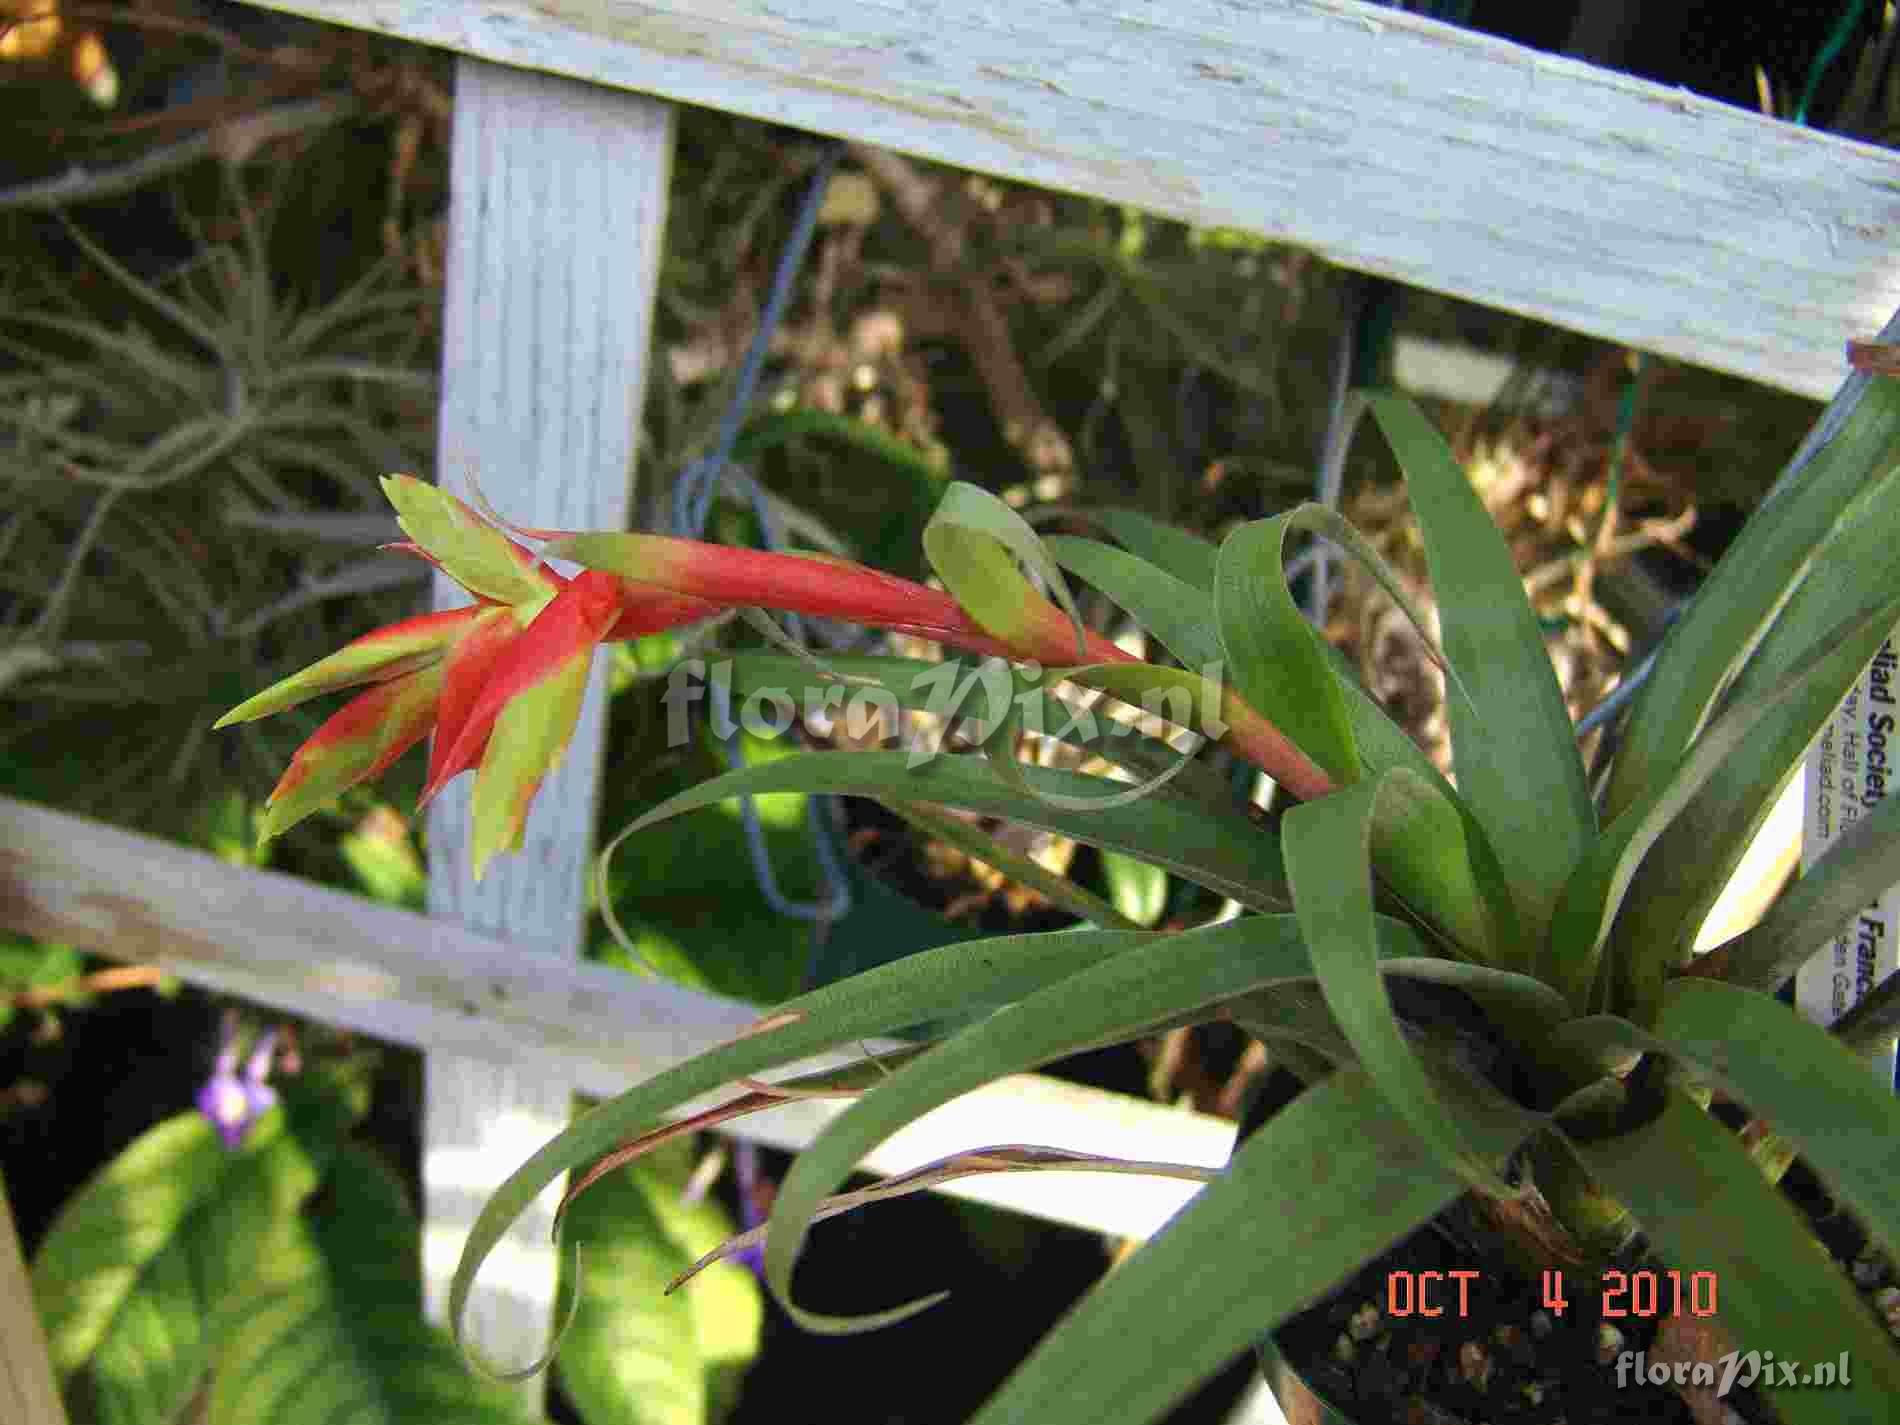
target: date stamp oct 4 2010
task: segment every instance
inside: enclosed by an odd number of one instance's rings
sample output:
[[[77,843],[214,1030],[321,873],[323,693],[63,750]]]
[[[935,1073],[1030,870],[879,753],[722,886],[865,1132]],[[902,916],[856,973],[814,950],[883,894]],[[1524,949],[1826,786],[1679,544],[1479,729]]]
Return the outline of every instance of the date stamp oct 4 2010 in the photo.
[[[1710,1387],[1720,1399],[1737,1387],[1844,1387],[1852,1385],[1848,1355],[1842,1351],[1835,1359],[1808,1363],[1781,1358],[1768,1350],[1728,1351],[1710,1360],[1651,1359],[1644,1351],[1619,1351],[1611,1365],[1619,1389],[1638,1385]],[[1719,1305],[1719,1281],[1715,1273],[1667,1270],[1605,1271],[1596,1287],[1598,1316],[1606,1320],[1715,1316]],[[1482,1276],[1476,1270],[1394,1271],[1387,1276],[1387,1313],[1393,1317],[1462,1317],[1469,1314],[1470,1286]],[[1562,1270],[1543,1271],[1538,1306],[1559,1317],[1574,1305]]]
[[[1686,1273],[1674,1270],[1604,1271],[1597,1287],[1597,1314],[1606,1319],[1685,1316],[1712,1317],[1720,1309],[1717,1273],[1707,1271]],[[1469,1315],[1469,1288],[1482,1274],[1474,1270],[1391,1271],[1387,1280],[1387,1311],[1392,1317]],[[1539,1307],[1561,1317],[1573,1305],[1564,1271],[1554,1269],[1542,1271]]]

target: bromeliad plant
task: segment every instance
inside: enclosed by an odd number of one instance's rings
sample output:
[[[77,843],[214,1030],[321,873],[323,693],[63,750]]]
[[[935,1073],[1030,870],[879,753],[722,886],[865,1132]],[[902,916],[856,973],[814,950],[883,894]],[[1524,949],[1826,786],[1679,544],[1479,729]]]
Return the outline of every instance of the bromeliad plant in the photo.
[[[898,751],[804,753],[718,777],[652,810],[628,831],[745,793],[796,791],[957,806],[1013,818],[1149,862],[1237,901],[1247,914],[1174,935],[1096,924],[927,951],[785,1002],[738,1039],[665,1072],[583,1117],[512,1175],[480,1218],[452,1288],[455,1313],[502,1230],[548,1182],[671,1135],[663,1117],[685,1101],[740,1084],[715,1121],[777,1101],[756,1078],[818,1054],[927,1023],[964,1025],[878,1064],[800,1081],[857,1099],[793,1165],[768,1223],[764,1272],[786,1310],[814,1330],[865,1330],[924,1309],[926,1300],[867,1317],[821,1317],[791,1300],[792,1270],[812,1221],[859,1198],[826,1199],[872,1147],[921,1114],[995,1078],[1176,1025],[1223,1017],[1261,1039],[1306,1085],[1163,1232],[1084,1300],[983,1410],[981,1422],[1143,1421],[1468,1190],[1514,1205],[1531,1259],[1588,1272],[1640,1230],[1673,1267],[1717,1276],[1724,1325],[1737,1342],[1790,1359],[1852,1359],[1851,1391],[1770,1392],[1788,1422],[1869,1420],[1900,1394],[1900,1357],[1745,1144],[1706,1110],[1711,1089],[1742,1103],[1808,1163],[1888,1251],[1900,1245],[1900,1107],[1850,1043],[1801,1019],[1771,993],[1841,922],[1900,877],[1900,798],[1871,815],[1747,934],[1692,964],[1692,937],[1812,735],[1900,618],[1890,552],[1900,534],[1900,386],[1853,378],[1670,636],[1594,791],[1530,606],[1499,534],[1439,435],[1402,399],[1364,397],[1406,476],[1440,610],[1457,788],[1385,716],[1299,614],[1283,576],[1288,541],[1304,531],[1334,539],[1399,588],[1348,524],[1315,506],[1239,527],[1218,547],[1122,512],[1100,516],[1115,544],[1037,535],[1006,506],[968,486],[954,486],[924,537],[947,597],[850,566],[617,534],[565,536],[546,550],[589,571],[564,583],[454,502],[407,481],[390,487],[414,540],[484,603],[424,622],[430,664],[411,634],[366,640],[231,715],[258,715],[353,677],[386,679],[322,731],[278,790],[278,826],[348,781],[371,775],[440,716],[429,787],[473,765],[499,789],[477,799],[478,847],[507,845],[539,774],[566,736],[586,647],[634,623],[753,603],[926,631],[960,652],[1013,660],[1012,682],[954,662],[984,688],[980,751],[919,760]],[[1197,719],[1278,780],[1298,803],[1269,818],[1235,807],[1216,778],[1180,774],[1167,744],[1132,731],[1086,749],[1147,781],[1142,796],[1110,777],[1017,764],[1010,732],[1045,711],[1063,680],[1129,700],[1180,689]],[[737,660],[734,688],[817,692],[838,676],[915,707],[932,666],[898,659],[753,654]],[[1396,980],[1450,986],[1478,1010],[1509,1069],[1479,1078],[1441,1028],[1394,1012]],[[1187,672],[1132,661],[1085,631],[1064,588],[1064,570],[1119,602]],[[1169,1171],[1010,1146],[963,1155],[924,1174],[1043,1168]],[[406,718],[398,735],[372,731],[384,706]],[[1037,593],[1025,569],[1055,591],[1069,618]]]

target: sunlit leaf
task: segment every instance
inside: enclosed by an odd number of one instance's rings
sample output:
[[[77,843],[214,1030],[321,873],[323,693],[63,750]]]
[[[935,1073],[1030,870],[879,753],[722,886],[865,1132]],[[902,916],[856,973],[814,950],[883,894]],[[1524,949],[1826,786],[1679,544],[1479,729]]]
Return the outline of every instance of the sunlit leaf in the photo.
[[[215,1376],[208,1415],[211,1425],[325,1425],[343,1418],[369,1425],[430,1425],[447,1420],[487,1425],[520,1419],[513,1396],[466,1373],[445,1335],[421,1317],[419,1227],[399,1183],[367,1151],[348,1147],[327,1180],[323,1210],[289,1219],[283,1234],[233,1300],[235,1323]]]
[[[593,1184],[563,1215],[563,1237],[578,1246],[579,1296],[575,1317],[559,1348],[556,1365],[564,1388],[589,1425],[707,1425],[711,1418],[711,1373],[715,1364],[740,1365],[756,1351],[763,1301],[756,1280],[742,1268],[730,1264],[697,1279],[694,1293],[666,1294],[669,1283],[705,1250],[704,1242],[731,1234],[731,1223],[710,1203],[691,1208],[680,1200],[691,1165],[690,1155],[665,1150],[620,1169]]]
[[[1052,609],[1018,567],[1018,560],[1046,584],[1071,622],[1077,662],[1089,661],[1086,629],[1062,574],[1038,535],[1014,510],[991,493],[959,480],[947,488],[923,535],[926,555],[945,587],[984,629],[1014,645],[1034,631],[1047,638],[1053,634]]]

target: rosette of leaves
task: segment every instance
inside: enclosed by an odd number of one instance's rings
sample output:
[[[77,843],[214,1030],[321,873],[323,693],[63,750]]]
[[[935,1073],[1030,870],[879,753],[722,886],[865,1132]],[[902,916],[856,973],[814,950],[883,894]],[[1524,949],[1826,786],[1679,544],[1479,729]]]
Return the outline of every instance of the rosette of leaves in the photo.
[[[666,801],[632,829],[747,793],[809,792],[961,807],[1048,828],[1212,889],[1242,913],[1180,934],[1140,931],[1105,909],[1075,929],[931,949],[784,1002],[741,1038],[663,1072],[578,1121],[512,1175],[478,1222],[454,1284],[455,1313],[505,1226],[544,1185],[658,1129],[678,1104],[738,1084],[722,1117],[778,1101],[757,1079],[813,1055],[924,1025],[946,1026],[892,1062],[821,1079],[856,1099],[793,1164],[766,1228],[765,1276],[789,1314],[816,1331],[868,1330],[926,1308],[928,1299],[865,1317],[820,1316],[794,1300],[792,1272],[813,1220],[868,1195],[828,1199],[872,1147],[935,1106],[1006,1075],[1173,1026],[1223,1017],[1258,1037],[1304,1084],[1172,1222],[1086,1298],[985,1406],[980,1422],[1153,1419],[1226,1360],[1469,1191],[1537,1211],[1523,1251],[1552,1265],[1608,1260],[1639,1229],[1672,1266],[1718,1274],[1725,1327],[1790,1359],[1852,1358],[1851,1390],[1768,1392],[1790,1423],[1878,1419],[1900,1392],[1900,1356],[1756,1156],[1706,1108],[1715,1089],[1767,1123],[1889,1251],[1900,1237],[1900,1106],[1860,1053],[1893,1030],[1865,1005],[1850,1033],[1817,1028],[1772,995],[1800,962],[1900,874],[1900,798],[1868,817],[1746,934],[1695,962],[1692,938],[1812,737],[1900,618],[1890,553],[1900,535],[1900,384],[1852,378],[1669,636],[1607,766],[1588,774],[1540,632],[1502,539],[1441,437],[1408,402],[1380,393],[1362,397],[1404,471],[1440,610],[1456,789],[1385,715],[1298,613],[1283,571],[1290,540],[1314,532],[1379,570],[1376,554],[1334,513],[1310,506],[1238,527],[1218,546],[1124,513],[1100,517],[1113,543],[1036,535],[1003,504],[967,486],[952,486],[924,538],[935,573],[979,625],[1003,627],[1039,579],[1060,589],[1067,571],[1118,602],[1189,672],[1142,665],[1047,667],[954,664],[972,682],[978,750],[919,758],[900,750],[806,753],[714,778]],[[1172,687],[1171,718],[1214,732],[1243,710],[1278,728],[1325,775],[1278,815],[1237,808],[1223,784],[1139,729],[1089,738],[1048,706],[1063,679],[1131,701]],[[898,706],[921,706],[940,666],[845,656],[803,660],[740,659],[734,686],[880,691]],[[1010,732],[1035,718],[1137,779],[1017,764]],[[1456,991],[1483,1027],[1484,1057],[1440,1025],[1395,1010],[1420,998],[1406,981]],[[1072,1156],[975,1147],[936,1173],[1079,1166]],[[1170,1171],[1165,1165],[1092,1161],[1097,1170]]]

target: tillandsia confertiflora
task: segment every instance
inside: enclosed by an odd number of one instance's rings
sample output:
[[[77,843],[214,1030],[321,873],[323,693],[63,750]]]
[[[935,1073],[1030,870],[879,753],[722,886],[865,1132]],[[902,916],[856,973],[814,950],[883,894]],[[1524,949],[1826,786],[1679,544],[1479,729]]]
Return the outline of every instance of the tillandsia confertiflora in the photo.
[[[452,1319],[505,1226],[552,1180],[665,1137],[677,1105],[726,1088],[735,1095],[707,1124],[810,1091],[855,1099],[791,1167],[765,1229],[765,1276],[789,1314],[814,1330],[865,1330],[924,1309],[929,1299],[861,1318],[817,1315],[792,1300],[792,1270],[812,1221],[865,1197],[827,1198],[873,1146],[935,1106],[1006,1075],[1177,1025],[1223,1018],[1258,1038],[1305,1083],[1167,1227],[1088,1295],[981,1411],[980,1422],[1150,1420],[1234,1355],[1470,1190],[1523,1208],[1526,1256],[1575,1271],[1607,1260],[1638,1229],[1681,1272],[1714,1273],[1726,1332],[1786,1360],[1853,1360],[1850,1390],[1768,1390],[1788,1422],[1872,1420],[1900,1395],[1900,1355],[1750,1149],[1706,1107],[1716,1090],[1768,1124],[1889,1252],[1900,1244],[1900,1106],[1865,1060],[1893,1020],[1864,1012],[1856,1038],[1809,1024],[1771,992],[1852,914],[1900,878],[1900,798],[1873,812],[1745,934],[1696,961],[1692,939],[1812,736],[1900,619],[1890,554],[1900,536],[1900,385],[1855,374],[1669,635],[1606,767],[1587,772],[1536,619],[1498,531],[1440,435],[1401,397],[1360,396],[1400,462],[1424,545],[1440,617],[1456,789],[1366,693],[1300,614],[1284,575],[1291,540],[1320,534],[1366,563],[1404,604],[1402,587],[1348,523],[1316,505],[1242,525],[1217,546],[1123,511],[1093,516],[1110,541],[1039,536],[1009,507],[969,485],[953,485],[924,536],[944,596],[855,567],[612,533],[561,536],[545,550],[588,571],[565,583],[457,503],[410,481],[390,486],[414,542],[483,601],[472,610],[376,634],[232,714],[257,715],[347,680],[383,679],[320,733],[278,790],[274,828],[349,781],[372,775],[439,718],[428,787],[475,765],[499,789],[476,799],[477,847],[507,846],[533,785],[572,728],[571,691],[543,695],[596,641],[735,604],[769,605],[925,632],[958,653],[1013,665],[950,661],[981,693],[977,750],[920,759],[899,751],[805,752],[719,776],[662,803],[627,830],[751,792],[833,793],[980,809],[1150,862],[1239,903],[1242,914],[1173,934],[1097,924],[930,949],[787,1001],[739,1038],[668,1070],[582,1117],[511,1176],[480,1217],[452,1286]],[[1011,732],[1042,712],[1065,681],[1130,702],[1181,691],[1168,719],[1216,732],[1278,781],[1294,803],[1264,818],[1236,804],[1220,778],[1171,776],[1173,745],[1133,729],[1088,744],[1111,775],[1017,764]],[[800,702],[837,677],[912,708],[930,664],[894,658],[738,655],[734,690],[780,688]],[[1456,989],[1480,1012],[1509,1069],[1480,1078],[1440,1032],[1395,1013],[1392,977]],[[1137,620],[1179,668],[1133,661],[1083,629],[1064,574],[1086,581]],[[758,1077],[832,1050],[930,1023],[963,1025],[884,1060],[770,1089]],[[1171,1170],[1009,1145],[974,1149],[923,1174],[1042,1169]]]

